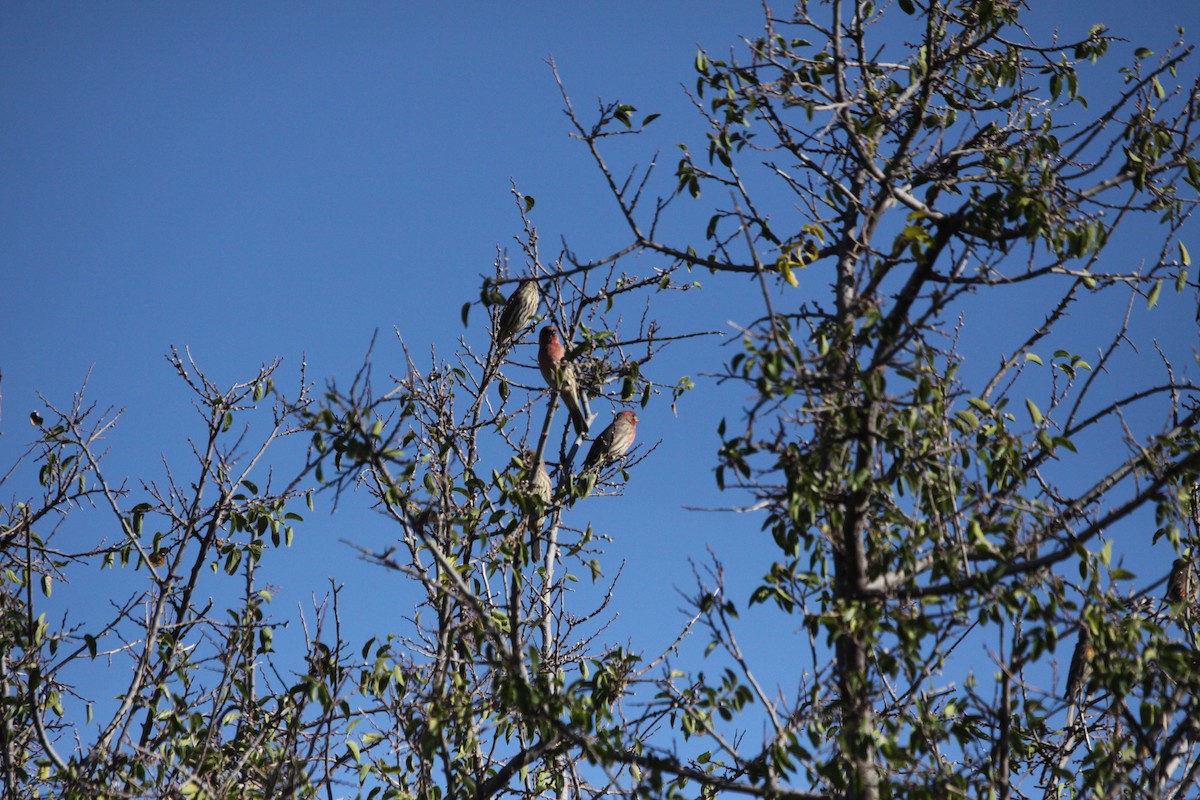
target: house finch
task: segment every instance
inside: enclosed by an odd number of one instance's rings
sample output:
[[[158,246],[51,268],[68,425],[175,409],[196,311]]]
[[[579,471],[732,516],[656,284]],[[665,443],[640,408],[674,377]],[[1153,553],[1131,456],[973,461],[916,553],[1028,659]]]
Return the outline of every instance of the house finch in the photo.
[[[579,388],[575,367],[571,362],[565,360],[565,347],[555,327],[551,325],[541,329],[539,340],[538,363],[542,375],[549,387],[558,392],[569,412],[575,431],[580,435],[586,435],[589,428],[586,407],[586,397]]]
[[[496,348],[503,348],[510,344],[514,337],[520,334],[536,314],[540,301],[540,295],[536,281],[524,278],[506,302],[499,319],[495,342]]]
[[[525,491],[531,496],[541,499],[541,507],[536,509],[537,513],[531,517],[534,527],[540,528],[544,517],[544,512],[549,504],[553,493],[553,485],[545,467],[544,461],[540,459],[534,461],[535,453],[527,450],[523,455],[523,461],[527,470],[525,487]]]
[[[607,463],[617,460],[627,451],[634,441],[636,433],[636,425],[639,420],[633,411],[625,410],[618,413],[612,423],[596,437],[583,463],[583,470],[597,469]]]
[[[522,489],[532,498],[538,498],[541,502],[530,511],[527,518],[531,539],[531,551],[535,563],[541,560],[540,536],[546,510],[549,506],[553,495],[553,485],[545,467],[544,461],[540,459],[535,460],[536,454],[529,449],[522,452],[522,461],[527,472]]]
[[[1094,650],[1089,633],[1086,628],[1081,628],[1076,646],[1070,664],[1066,686],[1065,699],[1072,702],[1077,698],[1084,688],[1090,671],[1090,664],[1094,654]]]
[[[1168,580],[1166,598],[1170,603],[1183,604],[1189,607],[1197,601],[1197,583],[1194,569],[1190,559],[1179,558],[1174,561]]]

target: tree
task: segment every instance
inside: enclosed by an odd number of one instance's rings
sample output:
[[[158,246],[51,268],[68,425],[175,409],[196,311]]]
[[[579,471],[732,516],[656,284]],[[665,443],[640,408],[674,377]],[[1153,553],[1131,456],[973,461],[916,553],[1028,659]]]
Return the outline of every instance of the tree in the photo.
[[[104,440],[120,415],[99,412],[78,393],[69,407],[49,406],[50,414],[34,419],[40,438],[6,474],[5,484],[35,466],[41,493],[4,506],[0,682],[3,699],[0,734],[7,797],[55,793],[72,797],[167,795],[250,796],[286,794],[329,775],[327,732],[322,727],[346,682],[306,677],[291,685],[271,664],[273,626],[264,619],[271,592],[256,576],[267,543],[290,543],[306,465],[282,485],[263,477],[268,452],[301,427],[300,413],[310,401],[305,390],[292,402],[272,394],[277,363],[266,365],[249,380],[221,389],[185,356],[173,350],[169,362],[192,392],[203,426],[193,443],[194,465],[175,464],[163,481],[112,481],[104,465]],[[128,574],[107,603],[95,602],[99,619],[83,611],[56,621],[39,608],[40,594],[50,598],[56,581],[81,575],[91,566]],[[104,673],[115,666],[117,702],[105,705],[103,697],[87,696],[87,721],[68,714],[64,707],[83,696],[80,688]],[[85,547],[59,545],[63,528],[86,535]],[[261,430],[233,429],[235,417],[254,412]],[[92,701],[105,713],[86,734],[80,732],[91,719]],[[229,605],[224,614],[213,610],[215,588]],[[213,587],[209,571],[231,579]]]
[[[1199,533],[1192,490],[1198,467],[1196,388],[1164,357],[1161,382],[1129,387],[1113,376],[1130,336],[1130,310],[1093,328],[1096,361],[1053,344],[1069,311],[1095,314],[1113,294],[1154,307],[1164,286],[1187,287],[1189,255],[1178,235],[1196,202],[1197,84],[1170,85],[1191,50],[1180,40],[1161,57],[1141,48],[1119,72],[1119,95],[1091,111],[1079,89],[1088,67],[1104,58],[1112,38],[1098,25],[1076,41],[1043,43],[1021,24],[1019,3],[834,3],[799,3],[787,17],[773,16],[741,61],[697,54],[695,96],[709,126],[703,159],[686,149],[676,172],[680,192],[719,195],[706,228],[707,251],[656,239],[657,215],[607,169],[598,149],[603,129],[576,122],[628,223],[632,248],[663,254],[690,268],[753,276],[763,284],[764,310],[724,375],[751,388],[755,398],[742,420],[724,426],[719,482],[751,493],[780,552],[747,605],[771,602],[797,619],[828,664],[793,693],[768,698],[740,657],[732,630],[745,605],[711,585],[697,602],[713,638],[741,669],[720,686],[695,683],[672,694],[686,734],[712,742],[704,758],[716,785],[772,796],[785,787],[832,797],[1089,795],[1167,797],[1195,788],[1196,655],[1189,623],[1144,603],[1152,585],[1114,564],[1105,533],[1143,508],[1153,509],[1156,535],[1187,554]],[[973,331],[958,315],[978,296],[1001,295],[1010,286],[1040,311],[1041,322],[990,348],[1000,366],[990,373],[965,364],[958,347]],[[1076,633],[1081,657],[1097,651],[1066,720],[1047,662]],[[1162,231],[1143,266],[1116,269],[1103,255],[1122,230],[1149,217]],[[721,732],[712,714],[752,699],[766,707],[769,735],[745,747]],[[991,674],[973,670],[956,692],[936,688],[964,643],[988,647]],[[1095,435],[1125,439],[1127,456],[1107,464],[1080,450]],[[1158,427],[1129,428],[1125,417],[1136,407],[1152,407]],[[774,289],[826,280],[832,291],[787,295]]]
[[[1196,122],[1200,83],[1177,83],[1191,51],[1182,38],[1162,55],[1135,50],[1111,102],[1090,109],[1082,86],[1106,66],[1113,37],[1098,26],[1072,42],[1043,41],[1015,3],[833,2],[768,13],[765,32],[728,58],[698,53],[694,97],[706,127],[704,151],[687,148],[661,195],[653,168],[621,174],[605,158],[612,137],[642,134],[656,117],[614,100],[586,119],[563,92],[569,122],[608,186],[627,229],[627,243],[608,255],[542,257],[532,198],[514,191],[523,222],[520,268],[499,257],[480,294],[492,342],[485,353],[463,339],[453,357],[377,382],[369,359],[350,384],[280,391],[273,366],[223,390],[177,352],[170,361],[196,396],[203,420],[193,477],[132,485],[107,479],[97,447],[107,425],[82,399],[48,414],[32,451],[43,492],[5,506],[0,746],[9,793],[268,797],[352,793],[385,797],[604,796],[922,797],[1195,796],[1200,685],[1193,592],[1158,602],[1177,557],[1190,564],[1200,540],[1197,386],[1161,347],[1162,380],[1129,386],[1118,367],[1138,342],[1135,319],[1169,292],[1196,288],[1181,234],[1200,190]],[[653,380],[654,356],[689,330],[666,330],[645,314],[622,326],[621,311],[693,285],[755,281],[763,307],[720,377],[748,388],[753,400],[721,424],[716,487],[759,518],[778,551],[750,597],[734,596],[712,563],[696,590],[694,615],[667,653],[608,646],[599,634],[621,584],[580,608],[570,587],[576,575],[604,575],[603,533],[587,525],[589,503],[635,476],[648,447],[586,472],[574,427],[534,367],[535,321],[505,301],[538,284],[538,313],[559,332],[598,433],[611,409],[686,393],[692,382]],[[356,544],[364,557],[413,585],[413,615],[389,637],[353,643],[342,634],[335,586],[297,656],[278,651],[256,565],[289,538],[298,502],[356,503],[364,486],[390,539]],[[33,589],[50,593],[56,575],[100,561],[137,582],[102,623],[46,620]],[[68,674],[108,659],[127,660],[134,676],[93,737],[62,711]],[[773,692],[738,644],[740,627],[770,611],[807,637],[813,662],[788,668]],[[1172,550],[1160,575],[1133,575],[1114,554],[1135,522]],[[97,512],[116,522],[120,540],[66,553],[45,531]],[[1016,304],[1037,323],[976,334],[982,308]],[[1105,258],[1123,235],[1156,236],[1144,264],[1118,267]],[[1073,315],[1090,314],[1088,356],[1062,344]],[[689,220],[703,208],[695,237],[675,242],[660,234],[670,214]],[[669,264],[639,275],[622,265],[639,251]],[[1124,442],[1126,455],[1109,463],[1093,451],[1097,439]],[[675,655],[696,638],[707,638],[703,664]],[[217,589],[224,616],[202,601],[201,581]],[[537,478],[550,465],[551,493]]]

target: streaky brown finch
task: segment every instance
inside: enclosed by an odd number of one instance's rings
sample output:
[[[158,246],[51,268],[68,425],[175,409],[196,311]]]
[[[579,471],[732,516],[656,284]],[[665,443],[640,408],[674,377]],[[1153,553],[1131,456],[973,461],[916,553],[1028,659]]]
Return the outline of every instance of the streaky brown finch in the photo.
[[[639,419],[633,411],[625,410],[618,413],[612,423],[596,437],[583,463],[583,471],[598,469],[608,463],[615,461],[625,454],[632,444],[636,435],[636,427]]]
[[[540,459],[534,462],[535,453],[527,450],[523,454],[523,463],[528,471],[526,488],[529,495],[541,499],[542,505],[539,513],[531,516],[531,521],[534,527],[540,529],[544,520],[544,512],[549,505],[553,494],[553,485],[546,469],[544,460]]]
[[[589,430],[586,398],[579,388],[577,375],[574,365],[565,359],[566,349],[555,326],[549,324],[540,331],[539,342],[538,363],[542,375],[548,386],[558,392],[568,410],[576,433],[585,436]]]
[[[1094,656],[1094,648],[1092,644],[1090,635],[1086,628],[1081,628],[1078,639],[1069,668],[1065,695],[1065,699],[1069,701],[1075,701],[1083,690],[1090,672],[1091,662]]]
[[[1166,598],[1168,602],[1188,606],[1193,605],[1197,598],[1197,583],[1194,567],[1190,559],[1178,558],[1174,561],[1168,580]]]
[[[529,279],[523,279],[507,300],[503,308],[498,322],[495,343],[497,349],[506,348],[525,328],[536,314],[540,303],[540,293],[536,281]]]
[[[527,472],[523,489],[529,496],[539,498],[541,502],[541,507],[528,513],[527,520],[531,541],[531,553],[535,562],[541,561],[541,531],[553,494],[553,485],[546,469],[544,460],[535,458],[536,454],[531,450],[523,450],[522,455],[522,463]]]

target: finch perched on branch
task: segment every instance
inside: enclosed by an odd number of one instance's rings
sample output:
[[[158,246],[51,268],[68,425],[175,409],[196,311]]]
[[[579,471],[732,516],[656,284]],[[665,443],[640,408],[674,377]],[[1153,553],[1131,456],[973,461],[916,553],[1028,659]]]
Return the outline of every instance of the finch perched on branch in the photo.
[[[539,341],[538,363],[542,375],[548,386],[558,392],[568,410],[576,433],[580,435],[586,435],[589,428],[586,397],[579,388],[577,375],[574,365],[565,359],[566,350],[557,330],[552,324],[541,329]]]
[[[531,542],[531,552],[535,563],[541,560],[541,531],[545,518],[545,513],[550,504],[553,494],[553,485],[545,467],[544,461],[540,459],[535,460],[536,454],[531,450],[523,450],[522,455],[522,462],[527,472],[523,489],[530,496],[541,500],[540,508],[530,512],[527,518]]]
[[[540,302],[540,295],[537,283],[531,279],[523,279],[505,303],[498,322],[495,343],[497,350],[507,348],[515,337],[521,333],[537,313]]]
[[[1187,608],[1195,603],[1197,598],[1197,586],[1196,577],[1193,565],[1189,559],[1179,558],[1174,561],[1168,580],[1166,598],[1171,603],[1182,604]]]
[[[612,423],[596,437],[583,463],[583,470],[599,469],[605,464],[619,459],[629,448],[635,439],[637,422],[640,420],[632,410],[625,410],[618,413]]]
[[[528,471],[527,480],[527,493],[542,500],[542,506],[538,514],[530,516],[534,527],[540,529],[544,520],[544,512],[549,505],[553,494],[553,486],[545,466],[545,462],[540,459],[534,462],[534,452],[526,450],[523,454],[523,461]]]
[[[1065,696],[1068,701],[1075,701],[1084,688],[1090,672],[1091,662],[1094,655],[1094,650],[1089,632],[1086,628],[1081,628],[1077,644],[1073,653],[1068,673]]]

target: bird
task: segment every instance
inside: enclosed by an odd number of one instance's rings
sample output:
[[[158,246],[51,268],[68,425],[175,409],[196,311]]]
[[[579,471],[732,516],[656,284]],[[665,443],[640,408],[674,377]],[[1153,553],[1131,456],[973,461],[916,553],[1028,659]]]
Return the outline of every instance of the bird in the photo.
[[[1095,652],[1087,628],[1081,627],[1078,640],[1070,664],[1066,686],[1065,699],[1072,702],[1080,695],[1084,688],[1090,672],[1091,662]]]
[[[1182,604],[1187,608],[1195,603],[1197,598],[1197,583],[1193,565],[1189,559],[1177,558],[1173,563],[1168,580],[1166,596],[1167,601],[1174,604]]]
[[[546,469],[544,460],[536,459],[536,454],[530,450],[523,451],[522,460],[527,472],[525,479],[525,488],[528,495],[541,499],[541,507],[536,509],[537,513],[531,516],[534,527],[540,528],[544,518],[544,512],[549,504],[553,493],[553,485]]]
[[[496,347],[502,349],[508,346],[512,340],[522,332],[536,314],[540,303],[540,295],[537,283],[531,279],[523,279],[505,303],[499,319],[495,341]]]
[[[532,507],[527,516],[527,520],[531,539],[531,551],[535,563],[541,560],[540,536],[546,510],[549,506],[553,495],[553,485],[545,467],[544,460],[537,458],[535,452],[525,449],[522,453],[522,462],[527,472],[523,486],[524,491],[532,498],[539,498],[540,504],[531,503]]]
[[[30,424],[36,427],[41,427],[44,422],[43,418],[38,411],[34,410],[29,414]]]
[[[576,433],[580,435],[587,435],[589,428],[586,397],[579,387],[577,373],[572,362],[565,360],[566,349],[555,326],[549,324],[540,331],[539,342],[538,363],[542,375],[548,386],[558,392],[568,410]]]
[[[605,464],[619,459],[629,448],[635,439],[637,422],[640,420],[632,410],[623,410],[617,414],[613,422],[596,437],[583,463],[583,470],[599,469]]]

